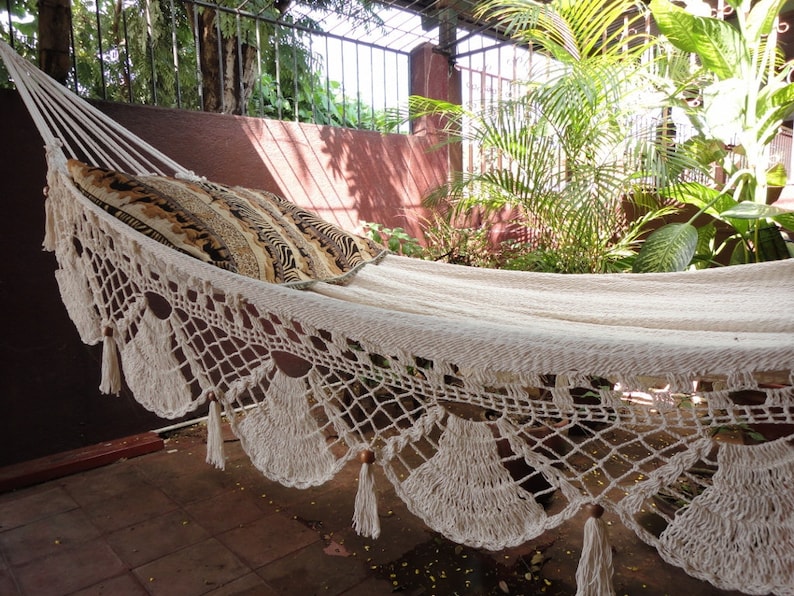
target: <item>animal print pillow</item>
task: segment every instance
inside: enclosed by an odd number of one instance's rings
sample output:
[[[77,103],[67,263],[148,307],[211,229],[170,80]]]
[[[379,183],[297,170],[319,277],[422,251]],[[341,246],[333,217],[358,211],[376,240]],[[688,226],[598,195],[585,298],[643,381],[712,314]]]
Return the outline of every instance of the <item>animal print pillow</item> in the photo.
[[[378,259],[384,252],[382,247],[370,240],[351,234],[286,200],[264,191],[226,186],[204,181],[190,181],[162,176],[132,175],[88,165],[76,160],[68,160],[68,170],[78,188],[91,200],[138,231],[160,242],[203,261],[236,273],[274,283],[296,283],[316,280],[338,282],[346,280],[359,265]]]

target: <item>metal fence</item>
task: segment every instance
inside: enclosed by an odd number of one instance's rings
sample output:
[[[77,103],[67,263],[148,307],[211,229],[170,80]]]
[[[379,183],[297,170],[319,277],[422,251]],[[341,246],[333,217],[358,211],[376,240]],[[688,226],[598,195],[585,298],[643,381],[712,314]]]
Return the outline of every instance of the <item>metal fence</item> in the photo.
[[[197,110],[205,109],[215,95],[220,95],[220,105],[210,108],[215,111],[368,129],[407,131],[407,124],[396,117],[409,96],[409,50],[329,32],[347,17],[305,10],[280,15],[271,10],[245,10],[246,2],[235,9],[202,0],[123,0],[73,0],[70,15],[70,66],[63,82],[83,97]],[[0,33],[20,53],[36,61],[38,41],[36,5],[29,0],[5,0],[5,10],[0,9]],[[222,89],[217,91],[208,77],[205,47],[213,43],[218,45],[219,80],[223,85],[233,78],[243,93],[243,105],[231,105]],[[383,7],[357,17],[360,28],[380,40],[406,33],[384,25],[396,9]],[[422,36],[415,36],[418,44],[429,34],[422,32],[419,15],[410,15]],[[205,16],[212,11],[216,18],[210,22]]]

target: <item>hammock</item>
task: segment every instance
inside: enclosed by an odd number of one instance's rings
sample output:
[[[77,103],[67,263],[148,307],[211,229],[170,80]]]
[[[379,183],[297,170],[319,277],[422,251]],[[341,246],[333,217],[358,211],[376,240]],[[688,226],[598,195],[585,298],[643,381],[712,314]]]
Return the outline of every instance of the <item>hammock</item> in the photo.
[[[362,462],[352,525],[363,535],[376,538],[380,532],[371,466],[380,465],[403,502],[431,528],[458,543],[494,550],[521,544],[591,506],[577,578],[579,594],[611,595],[612,557],[601,512],[612,512],[667,561],[720,588],[756,594],[794,594],[794,260],[673,274],[561,275],[474,269],[374,253],[363,240],[326,229],[348,247],[348,262],[325,281],[269,283],[202,260],[135,230],[76,184],[75,173],[127,173],[136,185],[192,185],[215,198],[247,196],[291,214],[290,208],[250,190],[224,188],[201,180],[39,72],[0,42],[2,56],[45,141],[48,161],[45,248],[55,251],[62,299],[84,342],[104,345],[102,391],[118,393],[122,375],[138,402],[163,417],[180,416],[210,402],[207,461],[222,468],[221,410],[255,466],[268,478],[298,489],[323,484],[353,459]]]

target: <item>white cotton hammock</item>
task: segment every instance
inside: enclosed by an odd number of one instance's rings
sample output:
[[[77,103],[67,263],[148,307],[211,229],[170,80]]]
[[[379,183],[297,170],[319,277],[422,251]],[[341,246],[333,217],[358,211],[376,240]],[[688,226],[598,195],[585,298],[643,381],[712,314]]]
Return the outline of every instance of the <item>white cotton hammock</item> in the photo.
[[[45,141],[49,168],[45,248],[55,251],[62,299],[84,342],[105,345],[102,391],[118,392],[122,376],[139,402],[162,417],[178,417],[212,401],[208,461],[224,466],[218,430],[221,409],[256,467],[270,479],[299,488],[326,483],[350,460],[361,460],[361,475],[353,525],[370,538],[380,533],[370,466],[379,464],[411,511],[454,542],[494,550],[520,544],[568,520],[586,505],[592,505],[577,579],[579,595],[611,595],[612,557],[600,512],[611,511],[672,564],[725,590],[794,595],[794,260],[673,274],[571,276],[474,269],[391,256],[361,269],[347,286],[318,283],[305,290],[260,282],[203,263],[141,235],[88,200],[76,189],[64,165],[68,156],[127,172],[193,175],[39,72],[1,42],[0,52]],[[755,445],[746,437],[766,437]]]

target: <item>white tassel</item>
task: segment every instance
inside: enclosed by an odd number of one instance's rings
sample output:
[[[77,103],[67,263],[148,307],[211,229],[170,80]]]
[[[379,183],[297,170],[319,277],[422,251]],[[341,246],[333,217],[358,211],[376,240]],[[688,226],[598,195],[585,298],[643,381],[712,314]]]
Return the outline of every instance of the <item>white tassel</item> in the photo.
[[[374,452],[365,450],[359,453],[359,459],[362,463],[359,476],[359,483],[355,501],[353,520],[353,527],[357,534],[369,538],[378,538],[380,534],[380,523],[378,515],[374,483],[374,475],[370,465],[374,462]]]
[[[603,508],[599,505],[591,505],[591,517],[585,522],[582,552],[576,574],[577,596],[615,596],[615,591],[612,583],[613,569],[612,554],[607,535],[606,524],[602,518]]]
[[[103,349],[102,358],[101,381],[99,389],[103,394],[110,394],[119,395],[121,388],[121,374],[119,362],[117,346],[113,336],[113,330],[109,327],[105,327],[103,334]]]
[[[225,458],[221,420],[221,410],[219,401],[213,392],[208,393],[210,401],[209,414],[207,424],[207,447],[206,462],[221,470],[225,469]]]
[[[52,203],[52,199],[48,197],[49,192],[49,188],[45,186],[44,193],[46,198],[44,203],[45,211],[45,231],[42,246],[45,251],[52,252],[55,250],[55,240],[56,236],[55,225],[55,218],[53,214]]]

